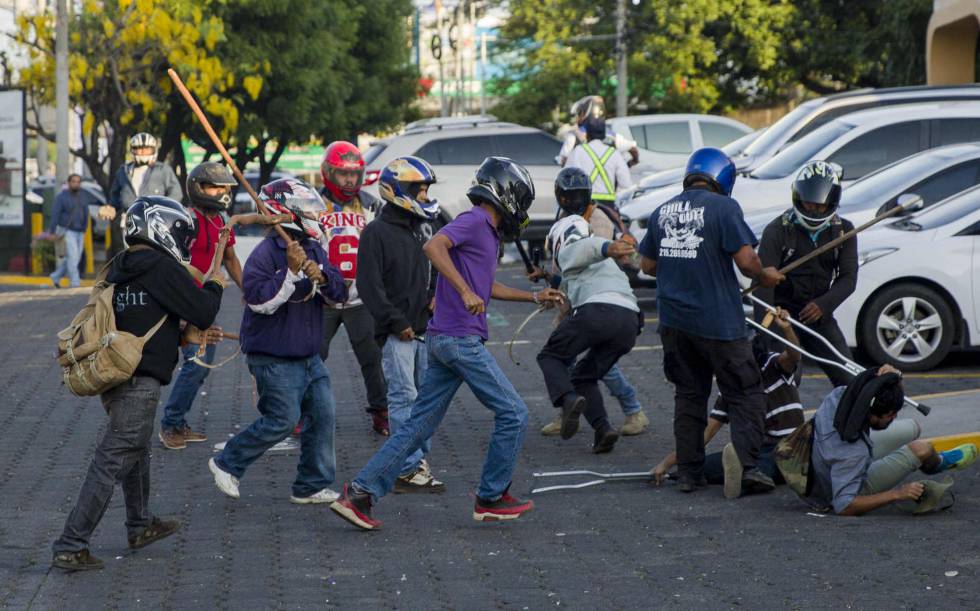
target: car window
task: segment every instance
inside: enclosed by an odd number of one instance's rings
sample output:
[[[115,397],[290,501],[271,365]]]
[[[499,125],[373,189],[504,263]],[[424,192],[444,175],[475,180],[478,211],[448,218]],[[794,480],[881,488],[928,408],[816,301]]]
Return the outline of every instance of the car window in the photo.
[[[492,141],[490,136],[468,136],[470,137],[447,138],[430,141],[412,154],[425,160],[434,165],[479,165],[487,157],[493,155]]]
[[[833,120],[848,114],[874,107],[881,102],[869,102],[862,104],[847,105],[828,110],[815,117],[809,122],[798,130],[783,146],[782,149],[805,136],[820,127],[828,123]]]
[[[844,189],[840,205],[843,210],[853,211],[879,207],[882,203],[882,197],[892,195],[896,197],[902,193],[911,192],[911,187],[906,187],[919,177],[927,177],[938,173],[947,164],[937,162],[935,156],[923,153],[886,166],[866,175]]]
[[[746,133],[738,128],[729,124],[707,121],[698,121],[702,136],[704,146],[720,148],[731,142],[740,138]]]
[[[823,98],[806,102],[798,106],[769,127],[765,129],[763,133],[745,149],[745,153],[752,156],[766,154],[788,133],[795,129],[798,123],[823,103]]]
[[[687,121],[679,122],[652,123],[632,125],[630,131],[638,147],[654,152],[672,154],[683,154],[692,152],[692,146],[689,123]]]
[[[755,178],[766,179],[773,179],[786,177],[795,172],[804,164],[813,159],[816,154],[833,141],[854,128],[853,125],[843,122],[835,122],[825,126],[782,151],[750,174]]]
[[[932,140],[934,146],[940,146],[980,140],[980,118],[956,118],[954,119],[940,119],[934,123],[934,134]]]
[[[917,183],[906,190],[906,192],[916,194],[922,197],[925,206],[930,206],[951,196],[966,190],[978,184],[978,173],[980,173],[980,160],[971,160],[937,173]],[[893,200],[898,200],[896,196]]]
[[[379,142],[372,145],[364,155],[363,157],[365,166],[370,166],[381,154],[387,147],[387,145]]]
[[[923,230],[931,230],[945,225],[951,222],[958,220],[980,208],[980,189],[976,188],[968,192],[941,203],[913,216],[909,220]]]
[[[506,134],[494,136],[495,146],[495,154],[508,157],[523,165],[556,165],[556,157],[561,147],[561,142],[547,134],[539,133],[525,133],[523,134]]]
[[[870,131],[850,141],[829,157],[828,161],[839,164],[843,169],[843,178],[847,180],[857,179],[877,169],[921,150],[922,121],[908,121],[881,127]]]

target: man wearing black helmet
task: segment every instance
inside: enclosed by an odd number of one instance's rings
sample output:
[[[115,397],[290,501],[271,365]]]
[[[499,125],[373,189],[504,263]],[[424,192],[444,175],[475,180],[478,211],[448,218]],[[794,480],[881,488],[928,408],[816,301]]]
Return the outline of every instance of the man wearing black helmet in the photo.
[[[707,485],[704,475],[704,430],[707,424],[707,410],[713,376],[728,403],[736,462],[726,466],[726,497],[738,497],[744,488],[749,492],[773,490],[774,482],[755,466],[764,437],[765,400],[759,371],[747,339],[739,285],[732,265],[733,261],[742,274],[765,286],[775,286],[783,277],[775,268],[764,268],[755,252],[756,239],[745,222],[739,204],[730,196],[736,177],[736,166],[721,150],[706,147],[694,152],[687,165],[682,191],[651,213],[648,232],[639,247],[642,271],[657,278],[657,305],[663,349],[663,366],[666,377],[675,387],[674,431],[678,464],[678,488],[687,493]]]
[[[199,288],[182,265],[190,261],[190,245],[195,235],[194,220],[180,203],[165,197],[142,197],[133,202],[127,215],[126,238],[130,247],[109,263],[105,280],[114,284],[113,297],[116,328],[138,336],[149,335],[133,377],[100,395],[109,420],[62,534],[53,545],[53,566],[70,571],[100,569],[104,563],[90,554],[88,542],[110,502],[115,485],[120,484],[124,493],[129,547],[136,550],[172,534],[181,524],[175,520],[162,520],[152,515],[148,506],[150,495],[150,445],[161,386],[168,384],[178,359],[178,346],[181,339],[180,321],[184,320],[194,326],[185,329],[184,341],[206,341],[196,329],[208,329],[219,311],[223,287],[219,279],[212,279]]]
[[[205,162],[192,169],[186,180],[187,195],[191,202],[190,211],[196,222],[196,235],[190,250],[190,265],[202,274],[206,274],[211,268],[219,240],[219,235],[225,223],[221,213],[231,204],[231,187],[237,183],[230,172],[221,164],[214,162]],[[187,442],[202,442],[207,440],[206,435],[192,430],[185,418],[209,372],[208,368],[191,361],[200,351],[200,344],[191,342],[182,347],[183,361],[164,408],[164,415],[160,423],[159,439],[166,449],[185,449]],[[241,265],[234,251],[235,236],[232,229],[223,256],[224,266],[232,280],[241,288]],[[208,344],[201,359],[208,364],[213,363],[216,345]],[[216,328],[212,333],[221,331]]]
[[[800,170],[792,186],[792,207],[767,225],[761,237],[758,254],[764,266],[782,267],[809,253],[853,228],[851,223],[837,214],[841,193],[839,169],[825,161],[811,161]],[[774,289],[759,288],[755,293],[760,299],[787,310],[791,316],[806,324],[832,343],[843,355],[851,355],[833,312],[856,288],[858,265],[857,239],[853,238],[790,272],[786,281]],[[835,358],[827,346],[809,334],[802,334],[800,338],[804,349],[819,357]],[[852,377],[835,367],[821,363],[820,366],[835,387],[847,385]],[[761,306],[757,306],[755,314],[760,321],[765,313]]]
[[[372,506],[393,488],[407,458],[434,434],[458,389],[465,382],[483,405],[494,412],[494,426],[472,516],[477,522],[515,519],[533,508],[533,503],[515,498],[508,492],[528,421],[527,407],[484,344],[488,337],[486,305],[490,298],[548,304],[561,302],[562,294],[551,288],[532,293],[507,287],[494,280],[500,240],[516,240],[529,221],[527,212],[534,198],[534,184],[526,169],[508,158],[488,157],[477,170],[473,186],[466,192],[474,207],[458,215],[425,244],[423,251],[440,273],[436,289],[434,316],[427,329],[428,366],[408,421],[392,432],[392,436],[350,483],[345,484],[341,498],[330,506],[333,511],[359,528],[369,530],[380,528],[381,522],[371,517]]]

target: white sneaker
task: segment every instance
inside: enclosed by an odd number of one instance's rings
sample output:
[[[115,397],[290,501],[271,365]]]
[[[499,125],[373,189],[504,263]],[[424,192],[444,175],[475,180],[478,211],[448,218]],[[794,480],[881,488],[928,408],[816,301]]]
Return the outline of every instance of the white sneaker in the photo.
[[[235,477],[223,470],[218,466],[212,457],[208,464],[210,470],[214,477],[215,484],[219,490],[228,496],[236,499],[240,498],[239,487],[239,480]]]
[[[290,502],[296,504],[313,504],[332,503],[340,498],[340,494],[328,488],[325,488],[312,495],[305,497],[298,497],[293,494],[290,498]]]

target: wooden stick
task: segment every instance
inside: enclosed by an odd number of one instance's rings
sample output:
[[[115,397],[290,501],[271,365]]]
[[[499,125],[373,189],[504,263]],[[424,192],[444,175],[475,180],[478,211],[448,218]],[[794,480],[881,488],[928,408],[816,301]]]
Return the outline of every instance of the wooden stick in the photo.
[[[168,74],[187,104],[195,115],[204,130],[240,184],[252,198],[256,205],[257,210],[266,215],[270,214],[256,192],[248,182],[231,157],[211,126],[207,118],[179,76],[173,69],[169,67]],[[275,229],[287,244],[294,241],[281,226],[275,225]]]
[[[868,228],[906,209],[907,208],[897,204],[896,206],[856,228],[844,233],[840,236],[778,270],[782,274],[787,274],[813,259],[834,248]],[[745,296],[759,288],[759,284],[754,280],[750,287],[742,291],[742,295]]]

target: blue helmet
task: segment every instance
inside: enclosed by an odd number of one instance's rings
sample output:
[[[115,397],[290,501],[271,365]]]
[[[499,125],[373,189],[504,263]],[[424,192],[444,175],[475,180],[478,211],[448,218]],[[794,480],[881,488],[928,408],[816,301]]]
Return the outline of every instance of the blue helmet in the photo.
[[[736,166],[724,152],[716,148],[706,147],[695,151],[688,160],[683,185],[686,190],[695,181],[702,180],[710,184],[717,192],[726,196],[730,196],[736,179]]]

